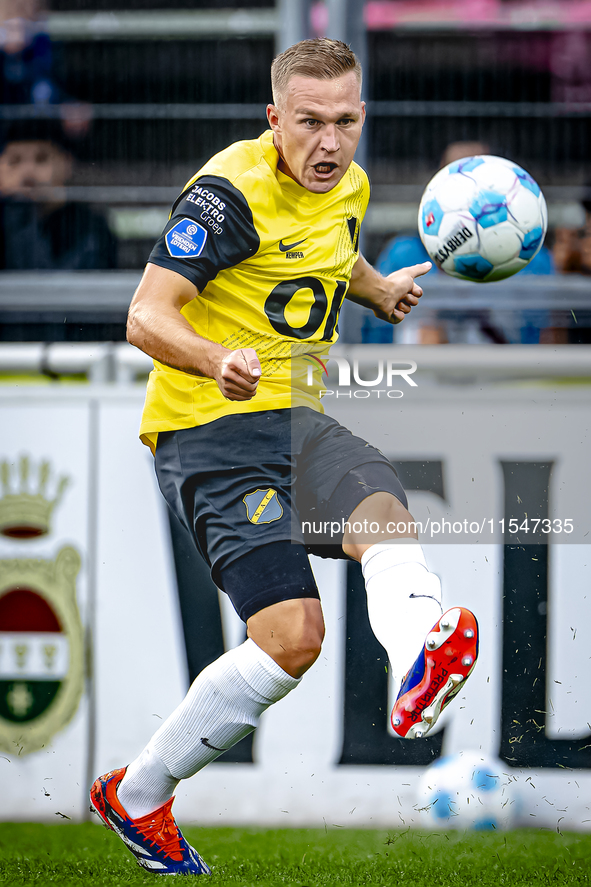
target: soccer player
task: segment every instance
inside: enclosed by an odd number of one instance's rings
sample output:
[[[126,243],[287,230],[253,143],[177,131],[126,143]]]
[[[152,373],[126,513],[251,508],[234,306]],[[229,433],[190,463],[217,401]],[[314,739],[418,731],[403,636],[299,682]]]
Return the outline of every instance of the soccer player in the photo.
[[[247,641],[202,670],[179,707],[170,715],[135,761],[96,780],[91,790],[91,802],[106,824],[119,834],[144,868],[160,873],[206,873],[210,870],[180,833],[170,810],[178,781],[190,777],[254,729],[263,711],[295,688],[320,653],[324,627],[318,591],[308,560],[308,552],[360,561],[365,576],[370,623],[402,685],[391,716],[395,732],[410,739],[425,735],[471,672],[477,653],[477,623],[471,612],[457,607],[442,615],[440,581],[428,569],[399,480],[389,461],[377,450],[323,414],[318,397],[321,365],[336,334],[338,311],[345,296],[369,307],[386,322],[398,323],[416,306],[422,291],[415,279],[430,269],[428,262],[381,277],[358,252],[359,227],[370,196],[367,175],[353,160],[365,117],[359,61],[345,44],[325,38],[300,42],[275,58],[272,68],[273,103],[267,107],[270,129],[257,140],[234,143],[203,166],[175,202],[168,223],[152,254],[129,311],[128,340],[154,358],[140,434],[155,454],[157,478],[167,502],[191,534],[218,584],[247,625]],[[321,521],[344,519],[342,538],[328,550],[325,539],[306,538],[300,529],[303,515]],[[304,366],[316,367],[316,386],[309,386]]]

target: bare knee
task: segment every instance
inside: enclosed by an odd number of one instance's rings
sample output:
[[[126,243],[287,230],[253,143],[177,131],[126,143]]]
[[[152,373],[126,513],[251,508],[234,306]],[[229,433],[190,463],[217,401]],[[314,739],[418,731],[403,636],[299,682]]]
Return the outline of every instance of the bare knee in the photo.
[[[372,545],[389,539],[402,538],[417,538],[417,528],[413,518],[406,508],[394,495],[384,492],[378,492],[364,499],[351,515],[348,522],[348,528],[343,537],[342,549],[347,556],[359,561],[363,553]]]
[[[276,662],[285,671],[293,677],[299,678],[313,665],[320,653],[324,635],[324,623],[319,599],[310,598],[280,602],[264,609],[250,618],[247,624],[248,636]]]
[[[319,632],[315,626],[308,626],[302,631],[296,631],[282,637],[279,643],[279,649],[273,657],[286,672],[294,677],[299,678],[314,664],[320,654],[324,635],[323,631]]]

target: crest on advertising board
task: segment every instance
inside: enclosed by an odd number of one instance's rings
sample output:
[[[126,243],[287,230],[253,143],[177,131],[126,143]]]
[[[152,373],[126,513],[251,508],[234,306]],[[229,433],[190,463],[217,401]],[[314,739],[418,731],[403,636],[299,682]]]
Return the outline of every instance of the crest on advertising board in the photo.
[[[84,634],[76,597],[76,580],[81,564],[80,554],[72,546],[63,546],[54,559],[16,558],[0,559],[0,750],[20,756],[36,751],[48,744],[54,734],[68,723],[78,708],[84,685]],[[6,460],[0,463],[2,494],[0,498],[0,535],[25,542],[50,533],[52,510],[60,501],[67,484],[67,478],[63,477],[52,486],[49,462],[43,462],[34,473],[27,457],[21,457],[16,472]]]

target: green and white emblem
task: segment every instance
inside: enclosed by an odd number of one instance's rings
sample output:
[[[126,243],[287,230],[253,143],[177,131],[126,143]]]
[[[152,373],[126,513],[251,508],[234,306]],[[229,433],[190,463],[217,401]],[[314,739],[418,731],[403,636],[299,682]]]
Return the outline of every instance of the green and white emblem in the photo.
[[[0,560],[0,751],[21,756],[38,750],[47,744],[55,733],[68,723],[78,707],[84,684],[83,629],[76,601],[76,577],[80,568],[80,557],[73,547],[63,547],[54,560]]]
[[[76,580],[81,564],[80,554],[70,546],[64,546],[54,560],[23,558],[0,559],[0,750],[13,755],[24,755],[38,750],[48,744],[53,736],[69,722],[78,707],[84,686],[84,634],[76,597]],[[20,483],[15,491],[6,461],[0,467],[4,495],[0,501],[0,534],[10,538],[25,540],[50,533],[50,512],[61,497],[67,481],[64,477],[59,481],[55,498],[51,500],[44,495],[49,476],[49,465],[45,461],[39,468],[37,491],[32,493],[29,487],[30,468],[28,459],[22,458],[19,465]]]

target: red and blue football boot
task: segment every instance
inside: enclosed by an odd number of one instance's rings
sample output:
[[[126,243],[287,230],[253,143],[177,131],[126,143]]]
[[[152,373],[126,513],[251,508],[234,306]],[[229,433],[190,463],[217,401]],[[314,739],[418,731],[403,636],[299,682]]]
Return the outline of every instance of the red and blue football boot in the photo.
[[[108,828],[112,829],[124,842],[141,867],[154,873],[171,875],[175,874],[188,875],[211,874],[211,871],[196,851],[184,838],[171,813],[174,797],[152,813],[134,820],[130,818],[117,798],[117,788],[125,773],[126,767],[109,772],[95,781],[90,791],[91,804]]]
[[[394,732],[400,737],[412,739],[424,737],[433,727],[442,711],[460,690],[473,670],[478,654],[478,625],[475,617],[470,610],[458,607],[449,610],[441,617],[427,636],[422,651],[403,681],[392,711],[391,720]]]

